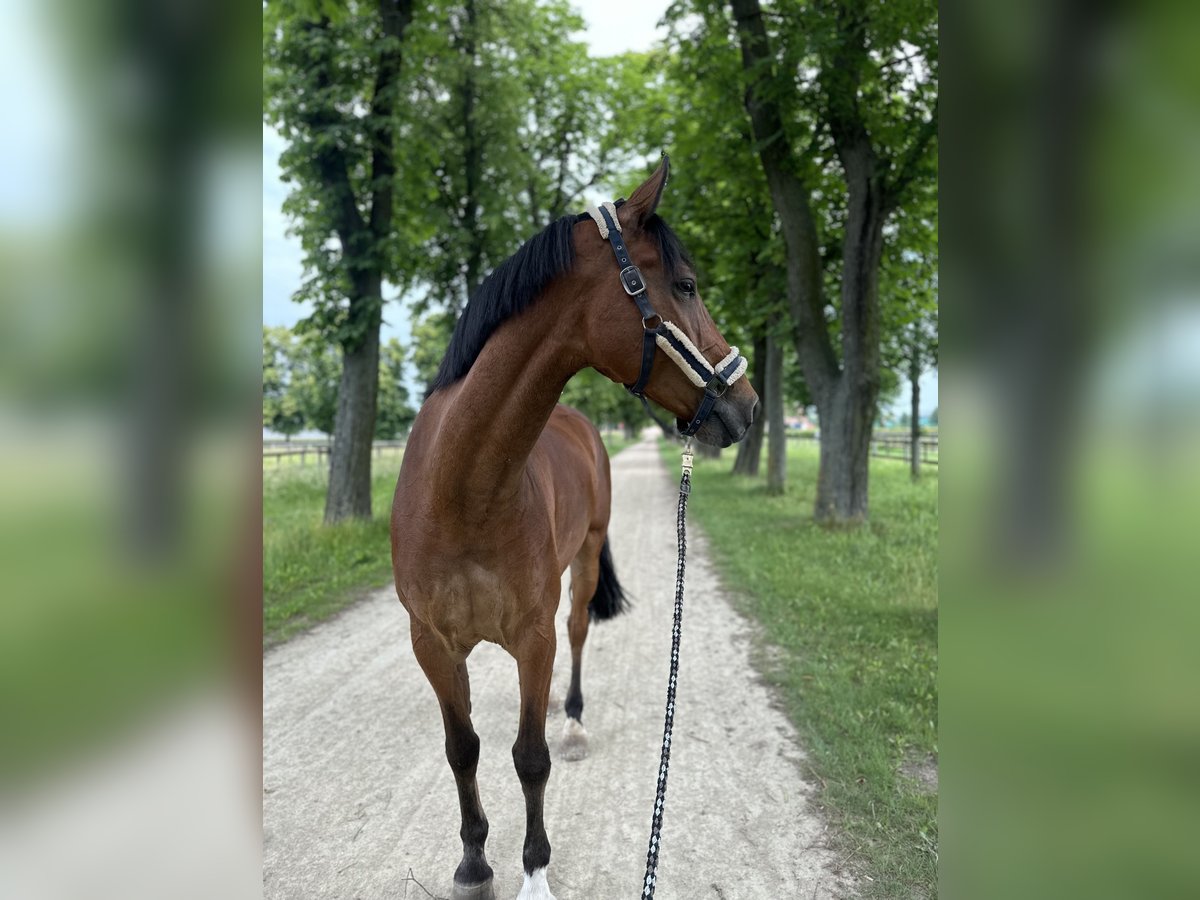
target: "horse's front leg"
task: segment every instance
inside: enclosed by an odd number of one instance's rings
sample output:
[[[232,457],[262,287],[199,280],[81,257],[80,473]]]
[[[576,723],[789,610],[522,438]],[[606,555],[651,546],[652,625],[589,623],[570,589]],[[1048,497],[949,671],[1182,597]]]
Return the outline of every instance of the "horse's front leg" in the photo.
[[[525,795],[527,819],[523,856],[524,882],[517,900],[554,900],[549,888],[546,873],[551,850],[545,829],[543,815],[544,793],[551,767],[551,760],[545,737],[545,726],[551,678],[556,647],[556,637],[553,616],[556,596],[545,617],[526,631],[514,653],[518,666],[521,700],[518,734],[513,749],[514,764]]]
[[[460,807],[463,856],[454,876],[452,900],[495,900],[492,869],[487,862],[484,849],[488,833],[488,823],[480,800],[476,778],[480,744],[471,721],[470,687],[466,663],[451,656],[441,643],[414,619],[412,626],[412,641],[415,655],[438,698],[443,718],[447,759],[455,777]]]

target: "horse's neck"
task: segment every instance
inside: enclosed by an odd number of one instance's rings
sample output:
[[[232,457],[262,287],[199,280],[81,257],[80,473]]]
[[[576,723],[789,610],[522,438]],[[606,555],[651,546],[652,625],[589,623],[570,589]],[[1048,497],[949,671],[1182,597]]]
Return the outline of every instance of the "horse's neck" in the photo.
[[[548,420],[568,379],[586,364],[576,329],[561,327],[553,315],[554,305],[542,299],[516,319],[503,323],[492,335],[466,377],[449,388],[437,439],[437,470],[432,476],[449,492],[472,498],[473,504],[513,503],[525,483],[525,469],[530,454]]]

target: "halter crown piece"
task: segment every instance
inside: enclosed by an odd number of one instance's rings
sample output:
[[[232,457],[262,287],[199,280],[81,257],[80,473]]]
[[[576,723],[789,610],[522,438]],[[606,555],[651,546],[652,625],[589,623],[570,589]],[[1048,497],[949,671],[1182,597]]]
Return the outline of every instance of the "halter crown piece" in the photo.
[[[596,223],[602,237],[608,240],[621,267],[620,278],[624,289],[636,305],[642,317],[643,333],[643,352],[640,374],[634,383],[625,387],[646,404],[644,390],[650,376],[657,347],[662,350],[704,394],[695,415],[680,433],[686,436],[694,435],[711,414],[716,402],[734,382],[746,373],[748,362],[735,346],[716,366],[711,365],[681,329],[657,314],[648,299],[646,283],[638,267],[632,263],[630,254],[621,236],[621,227],[614,202],[605,202],[586,211]]]

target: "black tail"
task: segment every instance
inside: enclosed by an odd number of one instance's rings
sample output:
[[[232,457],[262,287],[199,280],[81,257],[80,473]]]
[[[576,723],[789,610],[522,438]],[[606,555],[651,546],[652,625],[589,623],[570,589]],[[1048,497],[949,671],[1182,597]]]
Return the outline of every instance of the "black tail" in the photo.
[[[605,620],[613,618],[626,610],[630,603],[616,577],[607,537],[602,546],[599,561],[599,576],[596,591],[589,604],[590,617],[594,620]]]

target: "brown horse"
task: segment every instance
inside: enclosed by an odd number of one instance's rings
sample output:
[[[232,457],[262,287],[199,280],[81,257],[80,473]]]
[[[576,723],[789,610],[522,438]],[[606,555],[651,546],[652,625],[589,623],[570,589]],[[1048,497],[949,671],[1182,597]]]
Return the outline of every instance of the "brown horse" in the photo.
[[[486,280],[464,311],[408,441],[393,503],[391,534],[396,589],[410,617],[413,650],[442,707],[447,758],[458,786],[463,856],[454,876],[453,898],[493,898],[492,871],[483,852],[488,830],[475,779],[480,743],[472,727],[467,657],[480,641],[496,642],[516,659],[520,684],[520,714],[513,758],[526,800],[527,821],[523,857],[525,879],[518,900],[553,900],[545,877],[551,851],[543,823],[543,795],[552,764],[545,734],[562,572],[571,567],[571,607],[568,624],[573,661],[563,753],[577,759],[586,751],[579,664],[591,617],[605,619],[621,611],[623,596],[614,574],[606,540],[610,511],[610,463],[597,431],[581,413],[556,404],[568,379],[588,365],[620,384],[635,382],[642,362],[644,321],[621,281],[612,251],[587,214],[562,218],[531,239]],[[655,212],[669,173],[665,157],[658,170],[618,209],[620,230],[659,315],[675,324],[710,363],[729,358],[730,350],[695,291],[695,271],[675,236]],[[758,399],[744,378],[719,396],[695,437],[725,447],[746,434]],[[703,390],[661,351],[648,369],[645,394],[686,422],[696,409]]]

